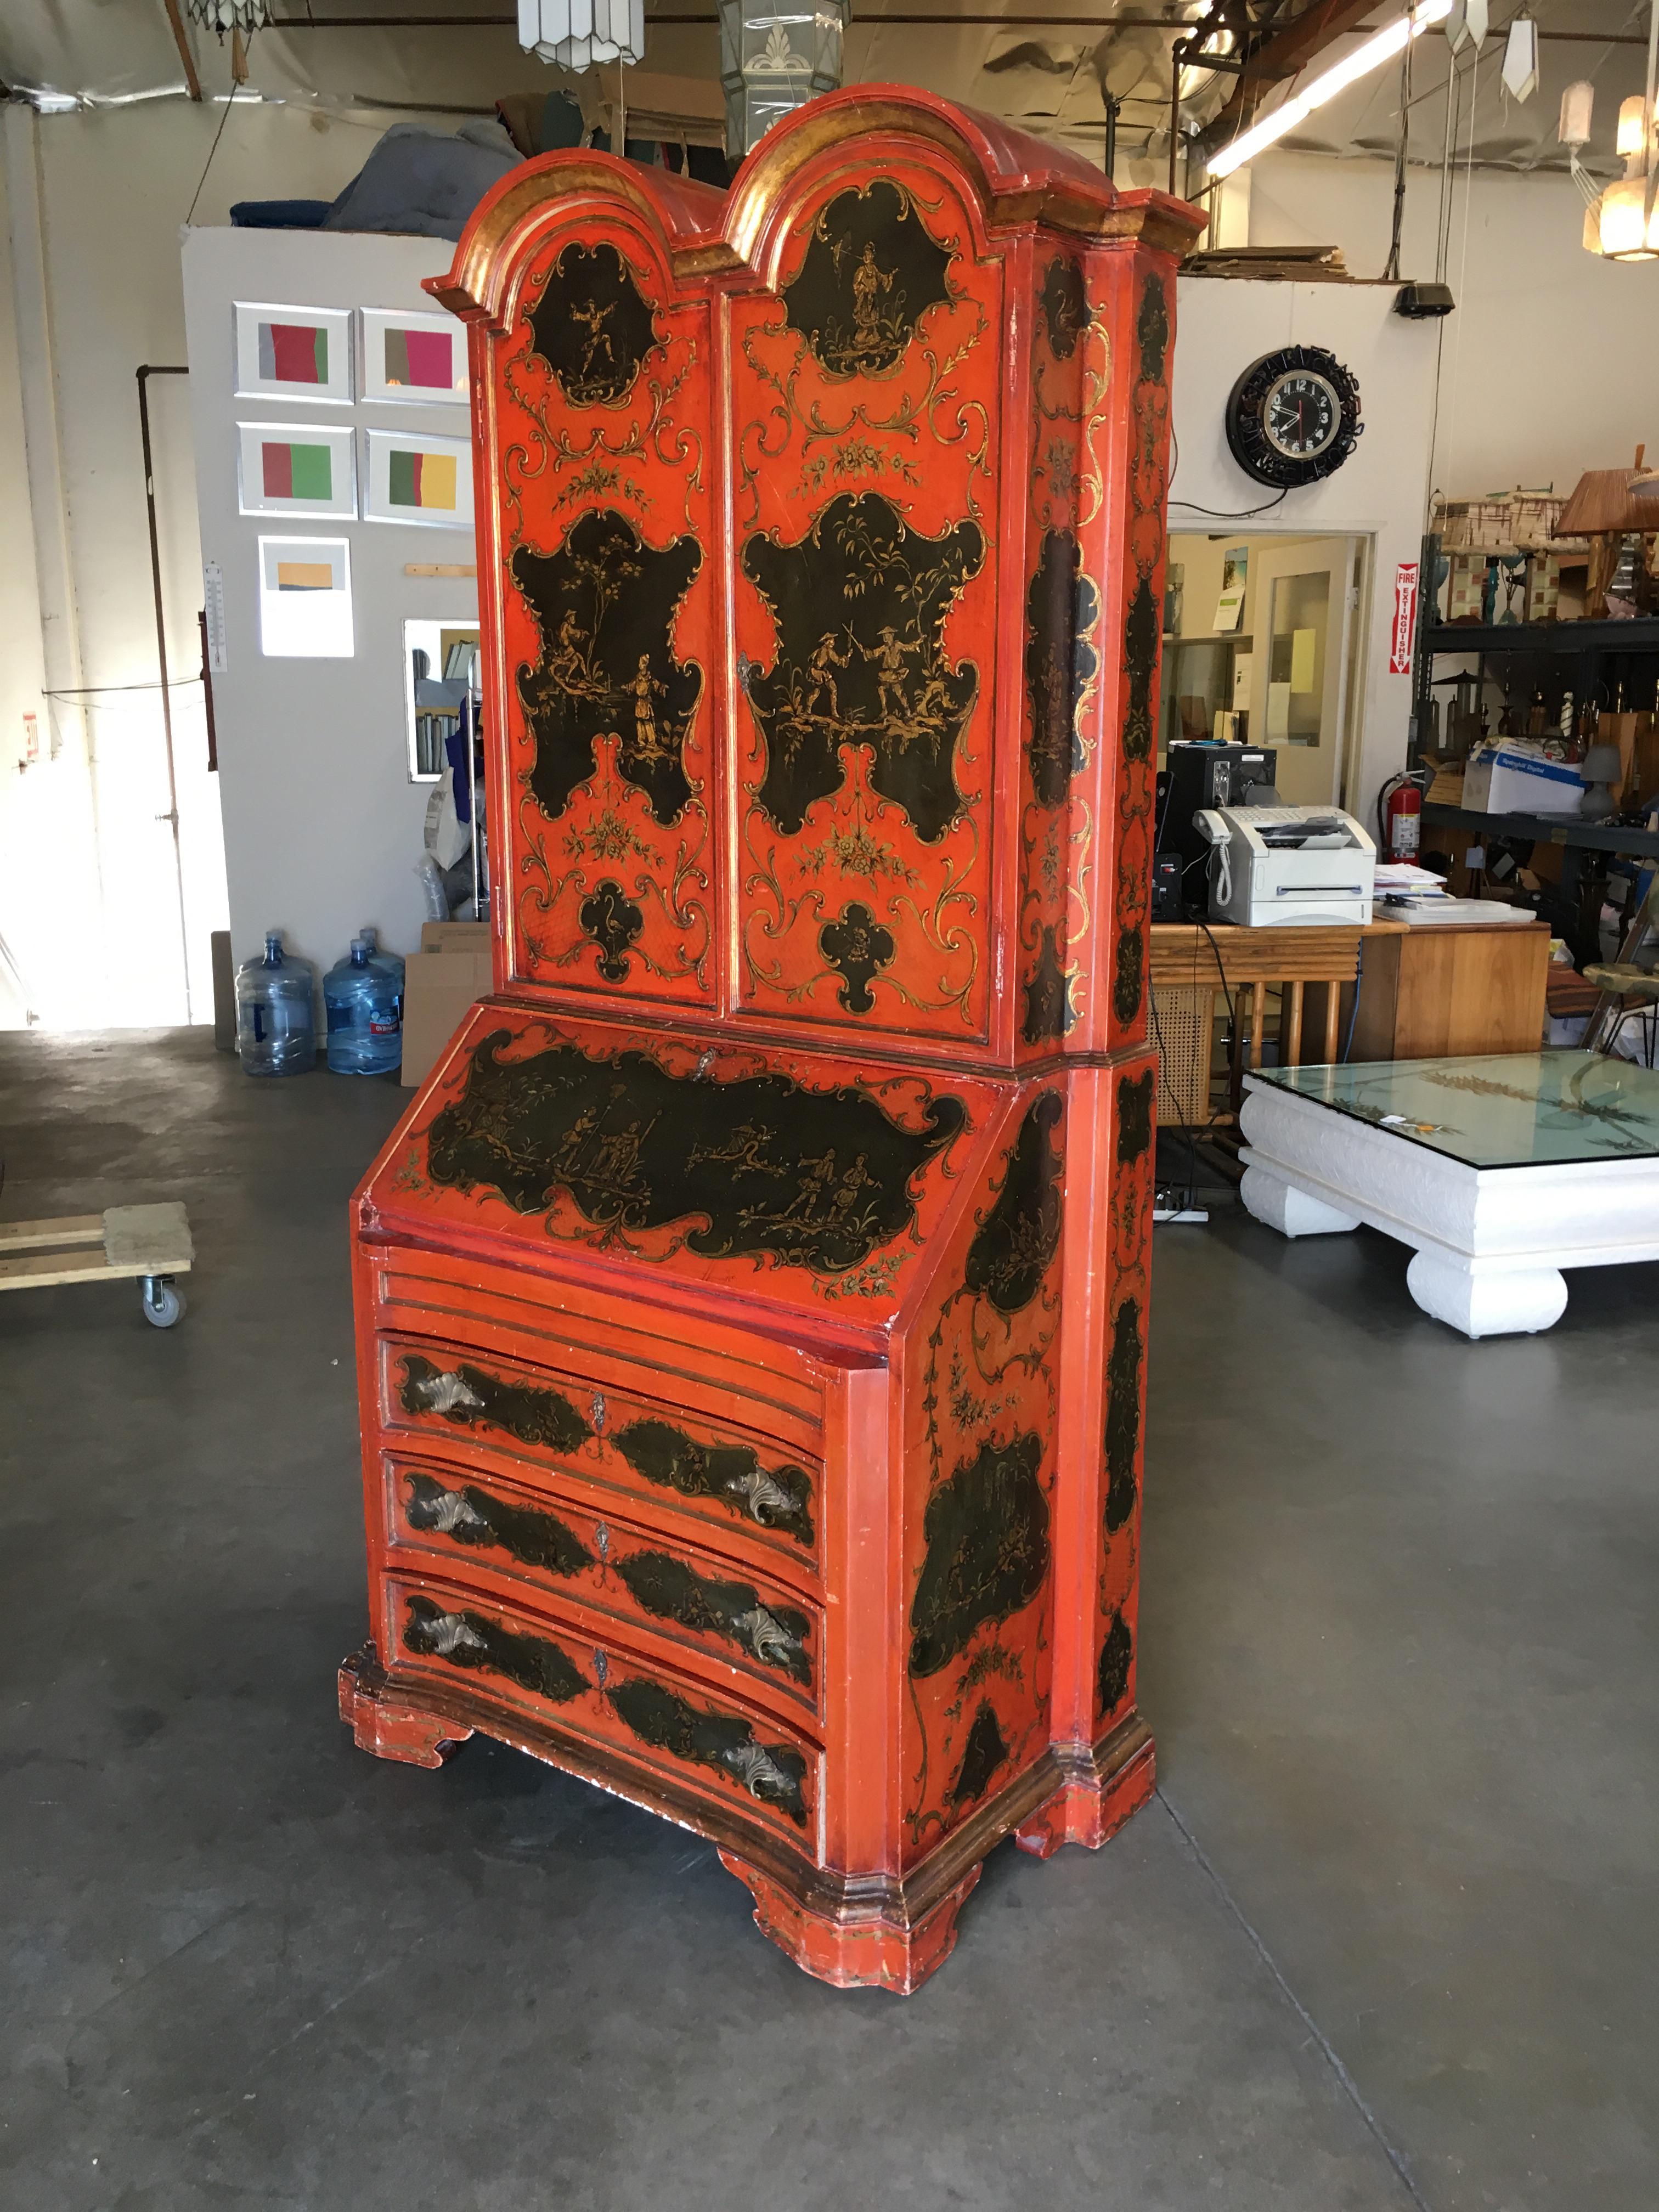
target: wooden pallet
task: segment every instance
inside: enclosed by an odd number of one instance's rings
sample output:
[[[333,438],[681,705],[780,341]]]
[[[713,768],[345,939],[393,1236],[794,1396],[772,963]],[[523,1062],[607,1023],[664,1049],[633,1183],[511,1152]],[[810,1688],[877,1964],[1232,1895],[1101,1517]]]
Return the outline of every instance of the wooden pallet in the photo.
[[[184,1203],[170,1202],[112,1207],[103,1212],[0,1224],[0,1291],[137,1278],[167,1278],[190,1271],[194,1249]]]

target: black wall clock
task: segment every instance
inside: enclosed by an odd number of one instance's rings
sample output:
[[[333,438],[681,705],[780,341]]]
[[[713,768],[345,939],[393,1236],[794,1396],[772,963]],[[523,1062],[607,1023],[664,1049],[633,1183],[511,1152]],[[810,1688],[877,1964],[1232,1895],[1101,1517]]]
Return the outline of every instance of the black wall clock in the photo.
[[[1229,446],[1240,467],[1255,481],[1276,489],[1299,488],[1330,476],[1352,453],[1362,429],[1359,388],[1354,377],[1327,349],[1293,345],[1261,358],[1246,369],[1233,387],[1227,404],[1225,426]]]

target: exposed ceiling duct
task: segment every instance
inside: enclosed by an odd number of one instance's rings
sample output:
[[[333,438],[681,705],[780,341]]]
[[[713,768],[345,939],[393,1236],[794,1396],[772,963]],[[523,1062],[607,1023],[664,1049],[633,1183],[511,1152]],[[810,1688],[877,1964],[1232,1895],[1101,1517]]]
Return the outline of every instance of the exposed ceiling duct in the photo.
[[[846,35],[846,80],[918,82],[1102,159],[1109,102],[1116,102],[1121,174],[1139,181],[1164,181],[1173,45],[1207,23],[1217,27],[1198,64],[1183,70],[1179,116],[1182,137],[1215,145],[1283,97],[1300,71],[1328,63],[1385,19],[1390,0],[1073,0],[1046,11],[1033,0],[860,0]],[[245,40],[246,82],[236,96],[319,106],[488,114],[502,94],[545,93],[556,80],[541,62],[520,50],[512,0],[450,0],[445,8],[398,9],[395,0],[269,0],[270,24]],[[1553,125],[1561,89],[1571,81],[1589,80],[1609,110],[1643,85],[1644,36],[1627,0],[1533,0],[1542,76],[1540,95],[1521,106],[1503,88],[1499,64],[1514,0],[1491,0],[1491,34],[1480,55],[1468,39],[1456,59],[1438,32],[1419,41],[1413,65],[1414,152],[1438,162],[1447,72],[1460,71],[1460,159],[1522,168],[1567,165]],[[244,41],[216,39],[186,19],[181,0],[58,0],[52,8],[10,9],[0,26],[0,81],[45,110],[191,96],[191,73],[209,101],[228,97]],[[1288,149],[1391,159],[1398,136],[1399,72],[1384,70],[1307,118],[1282,142]],[[647,0],[646,67],[714,81],[720,68],[714,0]]]

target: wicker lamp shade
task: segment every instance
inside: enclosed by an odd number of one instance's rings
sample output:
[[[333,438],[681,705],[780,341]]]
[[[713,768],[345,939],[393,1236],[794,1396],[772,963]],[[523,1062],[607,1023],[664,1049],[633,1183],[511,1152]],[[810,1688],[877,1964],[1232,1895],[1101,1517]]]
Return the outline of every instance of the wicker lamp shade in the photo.
[[[1659,478],[1650,478],[1628,468],[1584,472],[1556,524],[1559,536],[1580,537],[1607,533],[1659,530]]]

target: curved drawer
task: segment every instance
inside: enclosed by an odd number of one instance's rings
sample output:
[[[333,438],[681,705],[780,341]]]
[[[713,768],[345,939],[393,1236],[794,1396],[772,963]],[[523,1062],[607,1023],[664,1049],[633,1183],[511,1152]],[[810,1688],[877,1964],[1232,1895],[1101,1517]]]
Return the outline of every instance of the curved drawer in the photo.
[[[635,1796],[650,1795],[641,1773],[660,1776],[669,1799],[690,1794],[726,1814],[758,1820],[801,1848],[814,1849],[821,1783],[821,1753],[806,1736],[634,1653],[596,1643],[590,1632],[556,1616],[527,1613],[451,1583],[388,1575],[382,1583],[380,1646],[390,1676],[439,1683],[450,1709],[465,1711],[471,1699],[524,1717],[532,1739],[538,1732],[590,1745],[596,1777]],[[607,1750],[627,1762],[622,1774],[606,1769]],[[486,1711],[472,1722],[486,1733],[496,1732]],[[664,1808],[684,1819],[684,1805]]]
[[[798,1564],[818,1558],[821,1462],[753,1436],[734,1424],[717,1422],[614,1385],[602,1391],[573,1375],[463,1347],[380,1339],[380,1413],[386,1431],[468,1437],[504,1455],[561,1468],[658,1504],[671,1503],[714,1528],[737,1528],[768,1541]]]
[[[501,1578],[529,1581],[541,1592],[641,1626],[655,1635],[687,1644],[754,1678],[763,1693],[820,1710],[823,1613],[763,1575],[737,1569],[676,1537],[673,1551],[634,1525],[599,1513],[577,1497],[522,1489],[493,1474],[398,1456],[386,1463],[386,1528],[392,1547],[446,1558],[462,1571],[473,1565]]]

